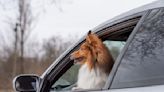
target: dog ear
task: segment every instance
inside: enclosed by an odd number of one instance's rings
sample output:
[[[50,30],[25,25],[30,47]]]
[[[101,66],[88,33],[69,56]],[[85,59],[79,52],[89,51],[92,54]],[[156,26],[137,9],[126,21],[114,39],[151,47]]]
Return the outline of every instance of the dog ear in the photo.
[[[88,35],[92,33],[92,31],[90,29],[88,32]]]
[[[90,29],[86,37],[86,42],[90,44],[91,44],[91,40],[90,36],[92,33]]]
[[[86,42],[91,45],[94,43],[101,41],[100,40],[98,36],[94,33],[92,33],[91,29],[88,33],[88,35],[86,37]]]

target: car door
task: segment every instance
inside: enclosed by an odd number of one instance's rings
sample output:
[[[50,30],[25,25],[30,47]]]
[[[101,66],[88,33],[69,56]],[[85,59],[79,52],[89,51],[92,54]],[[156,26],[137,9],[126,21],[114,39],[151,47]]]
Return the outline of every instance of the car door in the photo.
[[[137,26],[134,31],[133,37],[129,39],[125,47],[125,51],[121,54],[117,60],[113,70],[112,71],[112,76],[109,76],[109,78],[108,82],[106,86],[106,89],[110,89],[109,92],[163,92],[164,84],[164,71],[163,73],[164,67],[164,8],[158,8],[160,9],[155,9],[148,11],[144,17]]]
[[[71,88],[75,85],[76,85],[77,78],[76,77],[78,76],[74,76],[70,75],[69,77],[64,75],[69,75],[70,73],[70,71],[75,70],[74,72],[76,71],[75,75],[77,75],[78,66],[74,66],[73,61],[70,60],[70,54],[74,51],[78,49],[81,44],[85,41],[85,37],[83,38],[69,50],[56,60],[54,64],[45,72],[43,80],[41,84],[39,92],[54,92],[61,91],[59,92],[67,91],[71,91]],[[109,49],[112,53],[112,54],[116,61],[117,60],[117,56],[122,52],[127,41],[133,30],[136,26],[145,12],[140,12],[142,13],[138,13],[118,20],[119,21],[115,21],[112,23],[110,22],[97,28],[93,30],[99,36]],[[80,90],[83,91],[101,91],[109,89],[106,87],[103,89],[94,89]],[[68,81],[69,78],[73,78]],[[66,79],[63,79],[64,78]]]

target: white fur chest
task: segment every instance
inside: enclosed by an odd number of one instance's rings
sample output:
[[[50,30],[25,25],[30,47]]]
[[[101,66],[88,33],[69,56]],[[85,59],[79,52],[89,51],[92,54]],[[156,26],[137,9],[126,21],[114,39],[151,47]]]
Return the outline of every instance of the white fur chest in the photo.
[[[101,69],[95,69],[97,70],[92,69],[91,72],[86,64],[84,64],[84,66],[83,64],[79,70],[78,79],[78,80],[77,84],[78,88],[87,89],[98,89],[103,88],[107,79],[108,75],[101,71],[99,70]]]

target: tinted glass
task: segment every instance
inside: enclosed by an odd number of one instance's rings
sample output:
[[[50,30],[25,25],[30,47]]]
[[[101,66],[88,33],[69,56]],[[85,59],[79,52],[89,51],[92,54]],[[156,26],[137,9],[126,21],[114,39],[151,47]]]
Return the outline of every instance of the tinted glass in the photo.
[[[164,84],[164,9],[158,10],[160,9],[156,9],[156,10],[151,11],[147,17],[145,18],[138,31],[134,37],[128,48],[123,57],[120,65],[117,72],[113,82],[111,88],[117,88],[134,87],[138,87],[154,85]]]

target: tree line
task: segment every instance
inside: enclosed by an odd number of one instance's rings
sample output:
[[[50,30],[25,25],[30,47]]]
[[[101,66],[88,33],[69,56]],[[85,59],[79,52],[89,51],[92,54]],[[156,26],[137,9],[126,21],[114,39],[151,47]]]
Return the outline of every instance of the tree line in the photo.
[[[0,80],[1,84],[0,85],[0,89],[12,89],[12,81],[15,76],[19,74],[34,74],[41,75],[49,66],[51,64],[59,57],[59,55],[68,49],[68,48],[73,42],[74,41],[70,39],[70,41],[64,41],[64,39],[60,37],[55,36],[46,40],[42,43],[33,42],[32,45],[28,45],[28,47],[26,47],[25,52],[29,52],[23,56],[23,62],[19,60],[21,56],[19,52],[20,52],[19,49],[16,53],[14,47],[12,48],[8,48],[8,46],[4,46],[3,48],[3,52],[1,49],[0,60]],[[21,71],[19,70],[22,69]]]

